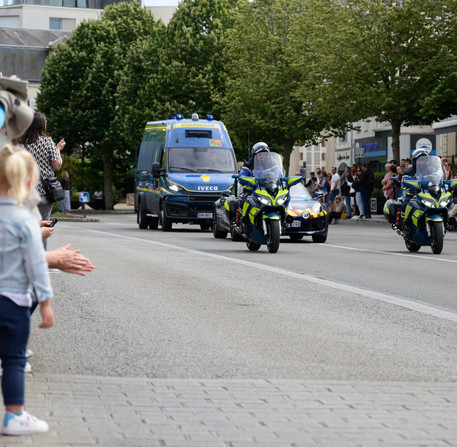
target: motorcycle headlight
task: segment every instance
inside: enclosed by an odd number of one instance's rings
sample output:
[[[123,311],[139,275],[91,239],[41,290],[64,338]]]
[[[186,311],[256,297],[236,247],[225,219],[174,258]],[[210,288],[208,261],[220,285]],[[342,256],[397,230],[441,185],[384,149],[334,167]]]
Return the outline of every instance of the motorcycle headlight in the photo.
[[[257,196],[258,201],[264,205],[271,205],[271,199],[265,196]]]
[[[314,203],[311,208],[311,212],[314,214],[320,214],[322,211],[322,207],[320,203]]]
[[[282,206],[287,200],[287,195],[284,195],[280,197],[276,200],[276,204],[280,206]]]
[[[441,200],[439,204],[440,208],[444,208],[447,207],[450,202],[451,198],[451,196],[449,196]]]
[[[426,198],[421,197],[421,202],[426,206],[430,208],[435,208],[435,204],[434,201],[431,200]]]

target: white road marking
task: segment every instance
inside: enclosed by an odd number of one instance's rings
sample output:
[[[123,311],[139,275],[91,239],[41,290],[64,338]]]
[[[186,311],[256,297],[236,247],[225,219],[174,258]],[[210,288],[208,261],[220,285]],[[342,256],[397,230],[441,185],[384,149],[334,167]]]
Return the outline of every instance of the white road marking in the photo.
[[[432,261],[453,263],[457,263],[457,260],[445,259],[438,257],[438,255],[428,254],[421,254],[421,255],[409,253],[399,253],[382,251],[378,250],[368,249],[359,248],[336,245],[326,243],[324,244],[320,244],[320,247],[328,247],[355,251],[373,253],[382,254],[392,256],[398,256],[402,257],[415,258],[423,260]]]
[[[260,270],[309,282],[322,286],[357,294],[366,297],[412,310],[439,318],[457,322],[457,313],[449,309],[442,308],[415,300],[388,294],[360,287],[353,286],[335,281],[320,278],[307,274],[294,272],[249,261],[237,259],[193,249],[183,247],[157,241],[148,240],[137,237],[115,234],[104,231],[87,229],[87,231],[114,237],[160,246],[169,249],[173,249],[184,252],[207,257],[246,266]],[[387,254],[385,252],[363,249],[357,249],[373,253]],[[340,246],[332,246],[334,247],[341,248]]]

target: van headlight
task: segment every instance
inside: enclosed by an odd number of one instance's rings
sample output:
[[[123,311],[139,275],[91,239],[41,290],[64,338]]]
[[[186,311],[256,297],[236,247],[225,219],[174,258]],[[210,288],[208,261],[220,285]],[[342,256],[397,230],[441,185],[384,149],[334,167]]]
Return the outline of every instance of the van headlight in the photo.
[[[319,203],[314,203],[311,208],[311,212],[314,214],[320,214],[322,211],[322,205]]]
[[[175,192],[179,192],[182,191],[183,188],[181,186],[174,184],[173,184],[169,186],[169,189]]]

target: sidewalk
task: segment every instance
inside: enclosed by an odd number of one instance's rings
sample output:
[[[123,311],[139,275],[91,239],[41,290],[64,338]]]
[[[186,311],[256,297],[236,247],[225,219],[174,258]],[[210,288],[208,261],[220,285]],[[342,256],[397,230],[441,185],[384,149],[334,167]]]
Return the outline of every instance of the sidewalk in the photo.
[[[384,215],[376,214],[372,214],[372,215],[371,219],[349,219],[337,220],[338,224],[349,224],[354,225],[352,224],[361,225],[383,225],[390,226],[390,225],[385,218]]]
[[[457,383],[352,382],[334,381],[291,380],[129,379],[125,378],[30,374],[27,379],[28,410],[47,420],[50,426],[50,433],[28,437],[0,437],[0,447],[19,445],[43,446],[169,447],[267,447],[320,446],[333,447],[420,446],[435,447],[455,446],[457,442]]]

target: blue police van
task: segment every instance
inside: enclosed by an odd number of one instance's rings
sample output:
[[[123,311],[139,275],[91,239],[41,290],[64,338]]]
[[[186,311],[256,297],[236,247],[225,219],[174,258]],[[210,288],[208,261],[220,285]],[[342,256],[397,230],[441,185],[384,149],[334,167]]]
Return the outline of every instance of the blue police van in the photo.
[[[221,192],[230,188],[233,183],[232,175],[237,173],[236,157],[227,130],[222,122],[213,120],[211,116],[201,119],[194,113],[191,118],[185,119],[180,115],[167,120],[150,122],[146,124],[139,153],[136,174],[135,209],[137,213],[137,222],[140,229],[157,229],[160,223],[162,231],[171,231],[173,223],[199,224],[202,230],[209,229],[212,223],[213,203],[221,196]]]

